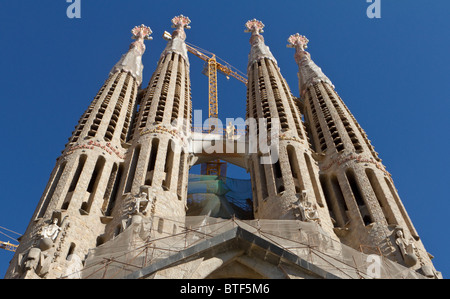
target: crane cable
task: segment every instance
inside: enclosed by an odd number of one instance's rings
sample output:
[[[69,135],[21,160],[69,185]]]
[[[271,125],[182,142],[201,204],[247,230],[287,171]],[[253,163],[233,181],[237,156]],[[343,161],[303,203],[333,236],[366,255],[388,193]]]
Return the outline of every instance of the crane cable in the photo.
[[[1,229],[11,232],[20,236],[21,236],[21,234],[11,230],[4,227],[0,226],[0,229]],[[5,233],[1,231],[0,232],[0,234],[4,235],[9,238],[15,241],[17,241],[17,239],[12,237]]]
[[[186,44],[198,51],[202,53],[211,55],[212,57],[213,55],[217,58],[216,59],[221,61],[225,65],[229,68],[234,70],[239,74],[245,77],[247,76],[246,74],[241,71],[224,60],[219,57],[215,54],[200,47],[192,44],[185,41]]]

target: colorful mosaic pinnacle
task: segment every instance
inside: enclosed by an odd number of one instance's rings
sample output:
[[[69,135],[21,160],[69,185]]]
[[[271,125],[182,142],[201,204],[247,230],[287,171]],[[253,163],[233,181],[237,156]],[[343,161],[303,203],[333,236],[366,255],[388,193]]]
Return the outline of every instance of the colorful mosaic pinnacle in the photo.
[[[305,36],[298,34],[300,33],[295,33],[297,34],[291,35],[288,39],[288,43],[287,47],[296,48],[303,50],[307,49],[307,45],[309,41]]]
[[[265,26],[261,21],[254,19],[246,22],[245,27],[248,28],[244,31],[246,32],[250,32],[253,34],[259,34],[264,32],[263,29]]]
[[[192,28],[188,25],[191,23],[191,20],[187,17],[181,14],[182,15],[177,16],[172,19],[172,28],[184,28],[188,29]]]
[[[139,26],[135,26],[131,31],[133,35],[132,39],[141,39],[152,40],[153,38],[149,36],[152,34],[152,29],[151,31],[150,27],[146,26],[143,24]]]

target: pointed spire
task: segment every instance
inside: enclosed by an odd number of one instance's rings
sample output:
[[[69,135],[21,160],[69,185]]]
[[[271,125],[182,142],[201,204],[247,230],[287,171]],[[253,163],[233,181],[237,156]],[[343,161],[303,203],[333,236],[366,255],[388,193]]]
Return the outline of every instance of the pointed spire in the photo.
[[[172,28],[175,28],[174,32],[173,32],[171,37],[168,37],[169,41],[166,47],[161,56],[162,57],[170,53],[176,53],[182,56],[189,65],[187,50],[185,43],[186,36],[185,29],[189,29],[192,28],[188,25],[192,22],[189,18],[181,14],[181,15],[175,17],[171,20],[172,24]]]
[[[251,50],[249,56],[249,61],[248,66],[257,61],[261,59],[266,58],[270,59],[277,63],[276,60],[271,52],[269,47],[264,44],[264,37],[260,34],[264,32],[263,29],[265,26],[261,21],[254,19],[246,22],[245,26],[246,28],[245,32],[250,32],[251,34],[250,42],[251,46]]]
[[[287,47],[294,48],[296,51],[294,57],[298,65],[299,69],[299,81],[300,95],[302,96],[308,87],[318,82],[325,82],[334,88],[334,86],[327,76],[322,72],[321,68],[317,66],[311,58],[311,55],[307,52],[305,50],[309,41],[305,36],[296,33],[288,38],[288,43]]]
[[[131,31],[133,35],[132,38],[137,40],[131,44],[127,53],[123,55],[117,64],[111,69],[110,75],[111,75],[117,72],[124,71],[130,72],[133,77],[137,80],[138,84],[141,84],[142,80],[143,65],[142,62],[142,56],[144,53],[146,48],[143,40],[151,40],[150,34],[151,36],[152,31],[149,26],[142,25],[134,27]]]

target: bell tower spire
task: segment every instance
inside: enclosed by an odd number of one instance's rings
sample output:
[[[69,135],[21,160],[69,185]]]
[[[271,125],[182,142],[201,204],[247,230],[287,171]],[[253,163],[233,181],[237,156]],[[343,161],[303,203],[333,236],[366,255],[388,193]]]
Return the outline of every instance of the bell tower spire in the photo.
[[[40,201],[11,263],[7,276],[11,278],[61,278],[77,267],[81,267],[90,248],[95,248],[101,239],[116,196],[123,169],[122,165],[125,160],[126,150],[123,146],[131,134],[130,125],[136,105],[137,94],[142,80],[142,56],[145,50],[144,40],[149,38],[151,31],[149,27],[142,25],[131,30],[136,40],[113,68],[105,82],[81,118],[61,155],[58,159]]]
[[[187,184],[189,167],[188,162],[188,136],[191,131],[191,113],[192,105],[191,101],[189,67],[187,54],[185,29],[189,28],[190,21],[188,17],[181,15],[172,18],[172,26],[175,30],[161,55],[156,68],[142,97],[135,121],[135,127],[128,151],[128,156],[124,166],[125,174],[120,187],[118,200],[113,213],[113,219],[108,225],[106,232],[107,240],[112,238],[143,217],[153,220],[160,219],[160,231],[155,233],[165,235],[181,229],[186,213]],[[131,209],[136,198],[143,195],[148,202],[146,212]]]
[[[265,43],[262,35],[264,24],[260,21],[254,19],[245,23],[246,31],[251,33],[250,42],[251,46],[248,64],[247,111],[249,122],[250,137],[259,140],[270,140],[270,153],[263,149],[265,145],[259,141],[257,153],[250,153],[249,158],[250,170],[254,192],[253,197],[255,218],[262,219],[293,219],[315,223],[334,236],[333,228],[319,184],[317,167],[311,153],[302,119],[301,112],[296,104],[288,85],[281,73],[275,58]]]
[[[306,51],[309,40],[304,36],[297,33],[288,37],[288,43],[287,47],[294,48],[296,51],[294,56],[297,63],[299,67],[299,71],[298,75],[299,79],[300,94],[303,95],[307,88],[312,85],[318,82],[325,82],[334,88],[333,84],[327,76],[323,73],[321,68],[317,66],[311,58],[311,55]]]
[[[254,62],[264,58],[270,59],[272,61],[277,65],[277,62],[270,50],[270,49],[265,43],[264,38],[261,33],[265,32],[263,29],[265,26],[261,21],[254,19],[246,22],[245,26],[246,28],[245,32],[251,33],[250,42],[251,48],[249,56],[249,66]]]
[[[366,249],[375,250],[388,258],[429,276],[433,276],[431,261],[399,197],[391,177],[372,146],[366,134],[337,93],[330,80],[312,60],[310,54],[305,51],[309,39],[297,33],[288,37],[288,46],[296,49],[294,57],[298,65],[299,87],[304,108],[305,118],[310,131],[312,147],[317,154],[320,171],[320,181],[334,225],[334,230],[343,243],[359,250]]]
[[[146,48],[143,40],[153,40],[150,36],[152,32],[150,28],[142,24],[142,25],[134,27],[131,31],[133,35],[132,38],[137,40],[131,44],[128,52],[122,56],[118,63],[111,69],[110,75],[111,75],[117,72],[124,71],[129,72],[137,81],[139,85],[142,83],[142,73],[143,71],[142,56],[144,53]]]

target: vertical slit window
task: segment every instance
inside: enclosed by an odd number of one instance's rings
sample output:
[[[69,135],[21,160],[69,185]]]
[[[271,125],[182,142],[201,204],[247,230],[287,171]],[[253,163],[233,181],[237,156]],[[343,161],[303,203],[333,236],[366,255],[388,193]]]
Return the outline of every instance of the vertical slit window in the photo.
[[[316,199],[316,201],[319,205],[320,207],[324,207],[324,206],[319,189],[318,183],[316,177],[312,164],[311,160],[308,154],[304,153],[304,157],[307,165],[308,171],[313,188]]]
[[[110,197],[108,203],[107,208],[106,206],[105,216],[111,216],[117,197],[119,187],[123,174],[123,163],[121,163],[118,170]]]
[[[388,204],[386,197],[378,180],[375,173],[372,169],[368,168],[365,171],[371,186],[374,193],[382,210],[386,220],[389,225],[396,224],[398,224],[395,220],[393,213]]]
[[[393,197],[403,217],[404,221],[405,221],[410,232],[415,239],[415,240],[419,240],[419,236],[408,216],[406,211],[397,193],[389,179],[385,177],[385,181],[388,186]]]
[[[184,182],[185,162],[185,153],[186,152],[182,151],[180,157],[179,171],[178,178],[178,189],[177,191],[178,195],[178,199],[181,200],[183,199],[184,187]]]
[[[101,178],[104,166],[106,161],[104,157],[100,156],[97,161],[87,188],[87,192],[91,194],[90,195],[89,198],[87,202],[83,202],[81,206],[81,209],[86,212],[89,213],[93,202],[97,193],[98,189],[99,182]]]
[[[335,227],[339,227],[340,224],[342,226],[346,223],[338,223],[340,219],[337,216],[339,212],[335,210],[337,210],[336,206],[332,200],[330,191],[329,189],[326,175],[322,174],[319,177],[319,178],[325,199],[329,212],[331,219],[332,217],[332,222],[334,226]]]
[[[127,185],[126,183],[125,193],[127,193],[131,192],[132,187],[136,170],[137,165],[139,158],[140,153],[141,145],[138,145],[135,149],[133,155],[128,176]]]
[[[340,211],[339,212],[340,222],[340,226],[343,227],[348,221],[348,217],[347,215],[348,209],[341,187],[337,178],[334,174],[330,179],[334,197],[335,197],[336,210]]]
[[[87,158],[87,156],[85,155],[81,155],[79,159],[78,165],[71,183],[69,190],[69,192],[73,192],[74,191],[76,187],[82,171]]]
[[[47,194],[44,201],[42,206],[38,215],[38,218],[42,218],[44,215],[53,196],[55,190],[58,184],[66,165],[66,161],[60,165]]]
[[[370,214],[364,199],[358,183],[354,174],[353,170],[349,169],[346,172],[346,176],[352,190],[352,192],[357,204],[362,218],[365,225],[367,225],[373,222],[373,220]]]
[[[260,175],[261,181],[261,186],[262,196],[263,198],[261,199],[264,199],[268,197],[267,182],[265,170],[265,165],[260,162],[260,156],[257,160],[256,164],[258,165],[259,171],[258,171]]]
[[[159,144],[159,139],[155,138],[152,141],[151,146],[151,150],[150,157],[147,169],[146,179],[145,181],[145,185],[151,186],[155,168],[156,160]]]
[[[76,243],[71,243],[67,254],[66,256],[66,260],[70,260],[68,259],[72,257],[70,256],[73,255],[75,250],[76,245],[74,244]]]
[[[76,170],[72,179],[72,181],[61,208],[63,210],[67,210],[70,204],[70,203],[73,193],[75,190],[84,167],[85,163],[87,159],[87,155],[82,154],[79,158]]]
[[[299,164],[295,150],[293,146],[292,145],[288,145],[286,149],[287,151],[289,164],[294,182],[295,188],[295,193],[301,193],[305,188],[303,183],[303,179],[299,168]]]
[[[170,139],[168,145],[167,150],[164,171],[166,174],[165,180],[163,181],[163,185],[162,185],[165,190],[170,190],[172,173],[174,156],[173,145],[173,143]]]

